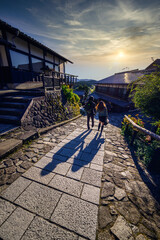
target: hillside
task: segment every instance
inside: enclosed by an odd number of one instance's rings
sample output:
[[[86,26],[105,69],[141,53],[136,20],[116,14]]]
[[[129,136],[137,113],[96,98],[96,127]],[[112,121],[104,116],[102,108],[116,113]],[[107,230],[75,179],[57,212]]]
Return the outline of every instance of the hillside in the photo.
[[[78,82],[84,82],[93,81],[97,81],[93,79],[77,79]]]
[[[78,85],[85,85],[89,86],[94,85],[98,82],[97,81],[92,79],[78,79],[77,83],[75,84]]]

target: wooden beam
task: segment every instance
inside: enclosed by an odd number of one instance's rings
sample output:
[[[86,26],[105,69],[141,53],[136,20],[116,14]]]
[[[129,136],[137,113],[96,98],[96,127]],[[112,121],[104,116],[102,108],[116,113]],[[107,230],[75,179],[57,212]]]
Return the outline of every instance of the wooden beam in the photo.
[[[160,136],[146,129],[141,127],[135,123],[126,115],[124,115],[127,119],[133,126],[134,127],[140,131],[144,133],[145,133],[145,134],[150,136],[158,141],[160,141]]]

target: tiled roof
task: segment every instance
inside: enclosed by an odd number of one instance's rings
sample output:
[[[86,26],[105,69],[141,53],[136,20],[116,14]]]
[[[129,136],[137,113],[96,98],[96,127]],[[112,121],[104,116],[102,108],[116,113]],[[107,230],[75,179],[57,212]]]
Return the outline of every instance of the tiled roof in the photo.
[[[160,59],[157,59],[147,67],[146,70],[156,69],[158,64],[160,67]]]
[[[46,46],[42,44],[36,40],[26,34],[22,32],[18,29],[13,27],[0,19],[0,27],[6,29],[11,32],[13,33],[17,33],[15,32],[19,31],[19,35],[21,38],[29,41],[35,45],[43,49],[45,49],[51,53],[59,57],[65,61],[67,61],[71,63],[73,63],[73,62],[59,54],[54,51]]]
[[[109,77],[103,79],[97,82],[96,84],[128,84],[136,80],[140,77],[144,75],[145,74],[149,74],[157,70],[157,65],[159,65],[160,67],[160,59],[157,59],[145,69],[143,70],[139,70],[137,69],[129,71],[117,73]]]
[[[127,71],[129,72],[118,73],[111,76],[103,79],[97,82],[97,84],[106,84],[104,83],[109,84],[128,84],[136,80],[140,77],[144,75],[143,71],[129,71],[131,72]]]

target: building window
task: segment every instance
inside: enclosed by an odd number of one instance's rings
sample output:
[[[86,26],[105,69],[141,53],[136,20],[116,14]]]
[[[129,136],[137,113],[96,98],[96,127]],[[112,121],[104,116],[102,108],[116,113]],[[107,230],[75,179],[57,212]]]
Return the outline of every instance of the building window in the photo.
[[[34,72],[38,72],[41,73],[42,72],[41,68],[43,68],[43,64],[42,60],[40,60],[36,58],[31,57],[33,58],[31,58],[32,62],[32,67]]]
[[[29,60],[28,56],[14,51],[10,50],[10,52],[12,64],[13,67],[24,70],[29,70]]]
[[[47,66],[51,69],[53,69],[53,64],[46,62],[45,61],[45,66]]]
[[[57,65],[55,65],[55,71],[59,72],[59,66]]]

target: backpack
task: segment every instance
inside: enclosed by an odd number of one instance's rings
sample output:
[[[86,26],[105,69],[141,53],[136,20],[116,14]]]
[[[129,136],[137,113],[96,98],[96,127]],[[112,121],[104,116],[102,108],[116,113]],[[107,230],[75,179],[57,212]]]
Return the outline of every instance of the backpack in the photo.
[[[87,102],[84,108],[87,113],[90,114],[94,114],[94,104],[91,102]]]

